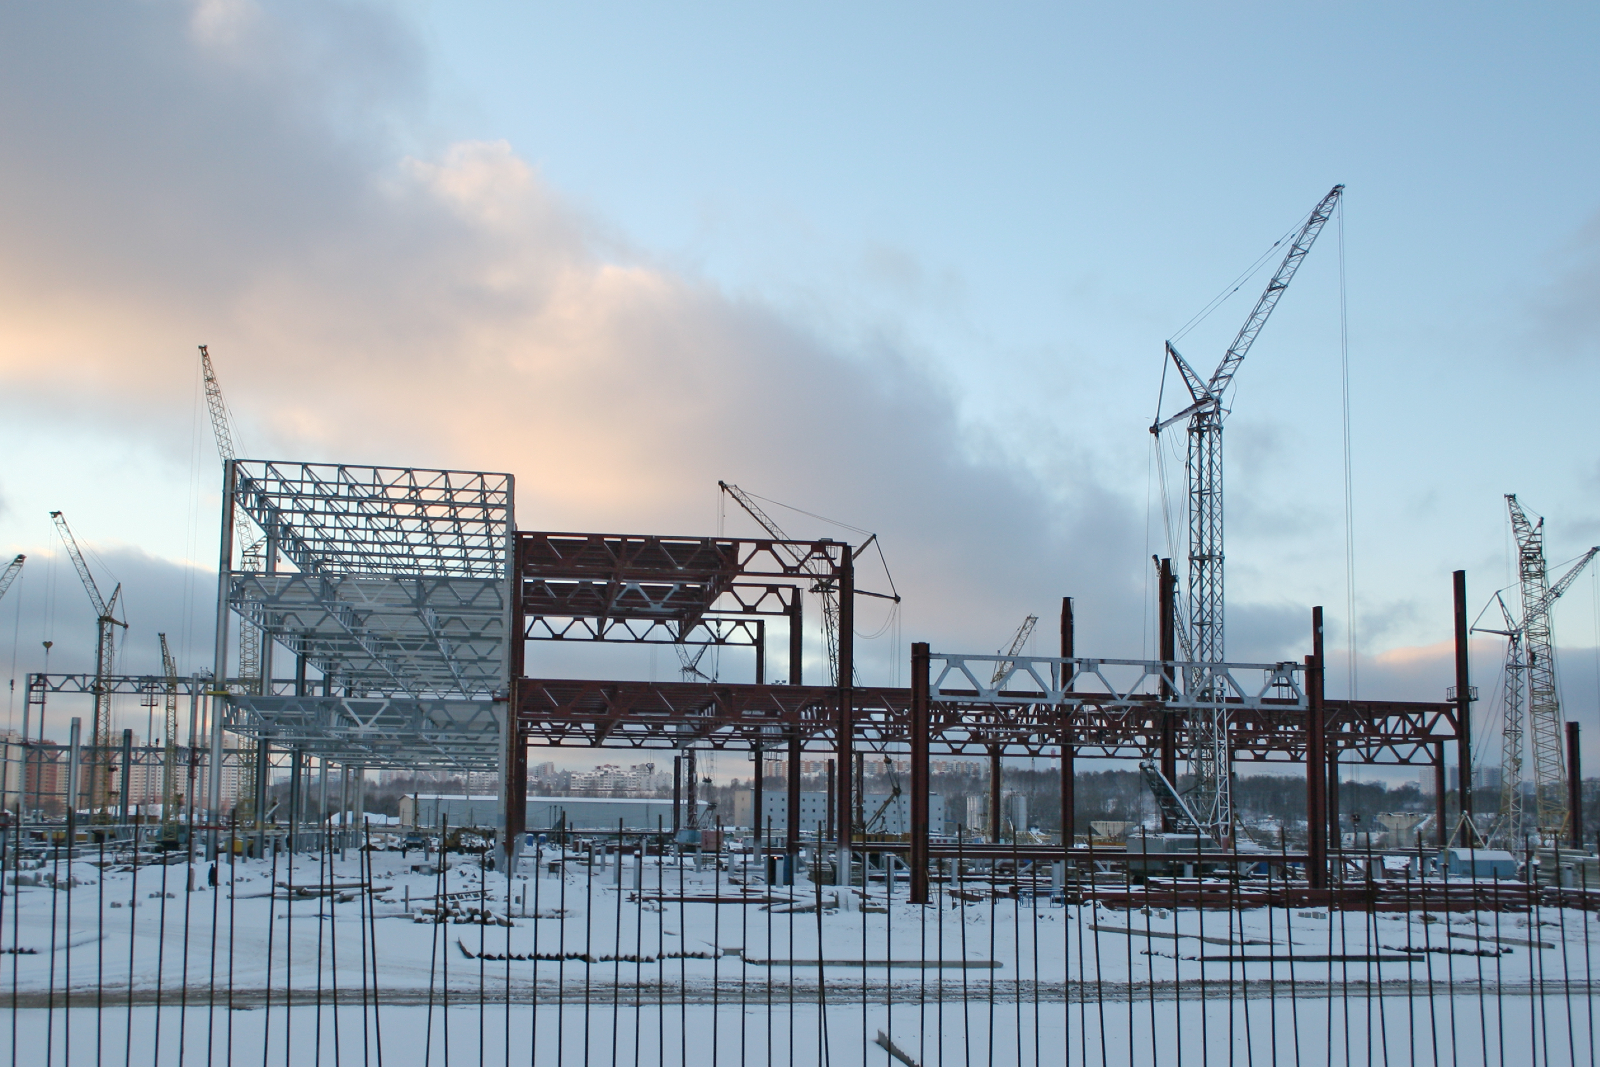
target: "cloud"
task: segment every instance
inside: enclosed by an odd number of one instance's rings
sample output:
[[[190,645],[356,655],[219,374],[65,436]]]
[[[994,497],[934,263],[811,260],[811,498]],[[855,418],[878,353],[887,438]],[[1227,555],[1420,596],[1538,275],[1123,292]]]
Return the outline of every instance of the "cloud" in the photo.
[[[267,6],[212,2],[126,6],[86,15],[17,7],[0,12],[0,127],[10,149],[0,180],[0,226],[0,371],[12,417],[48,423],[55,434],[92,432],[186,450],[196,342],[208,342],[252,454],[512,471],[517,474],[522,527],[713,533],[718,478],[878,531],[906,602],[904,636],[954,648],[996,648],[1028,611],[1052,619],[1062,594],[1080,597],[1081,642],[1115,656],[1141,641],[1143,563],[1133,506],[1096,477],[1087,449],[1067,436],[1056,440],[1049,484],[1008,466],[960,415],[952,389],[923,370],[917,353],[881,336],[853,347],[827,340],[805,322],[653,261],[549,186],[524,147],[497,141],[427,143],[428,82],[422,51],[392,11],[352,4]],[[863,650],[875,679],[888,678],[886,639]],[[793,515],[794,534],[840,533]],[[862,631],[883,622],[864,606]]]

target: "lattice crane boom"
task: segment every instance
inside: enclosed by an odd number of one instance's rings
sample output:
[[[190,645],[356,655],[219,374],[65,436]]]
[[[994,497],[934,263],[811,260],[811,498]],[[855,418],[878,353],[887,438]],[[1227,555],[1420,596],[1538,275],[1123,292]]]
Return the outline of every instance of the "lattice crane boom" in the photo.
[[[225,463],[237,459],[230,418],[217,376],[206,345],[200,345],[203,382],[211,422],[219,454]]]
[[[90,762],[87,782],[91,807],[104,814],[109,811],[113,799],[111,751],[111,694],[105,679],[114,672],[115,631],[118,626],[126,629],[126,623],[115,618],[121,587],[120,583],[115,587],[109,602],[102,596],[62,512],[54,511],[51,516],[97,614],[97,638],[95,668],[95,711]]]
[[[26,559],[25,555],[19,553],[0,575],[0,599],[2,599],[22,570]]]
[[[1030,614],[1025,619],[1016,632],[1007,650],[1003,653],[1007,658],[996,665],[995,671],[990,685],[997,685],[1013,668],[1013,658],[1019,655],[1025,647],[1038,621],[1038,616]]]
[[[821,563],[808,559],[793,549],[786,549],[793,560],[808,569],[817,579],[813,589],[821,598],[824,638],[829,664],[829,676],[836,685],[841,684],[839,665],[839,616],[838,591],[831,576]],[[736,485],[719,480],[719,488],[733,499],[774,539],[781,542],[792,540],[749,494]]]
[[[166,633],[159,633],[159,640],[165,683],[164,700],[165,722],[162,786],[162,818],[164,826],[176,825],[179,794],[177,741],[178,729],[178,672],[176,662],[170,650]]]
[[[1187,421],[1188,543],[1188,652],[1197,666],[1187,669],[1186,692],[1203,703],[1220,696],[1220,680],[1210,665],[1224,662],[1224,529],[1222,427],[1227,413],[1228,391],[1237,371],[1342,197],[1343,185],[1336,185],[1322,198],[1298,230],[1276,271],[1209,379],[1203,380],[1169,341],[1165,352],[1183,379],[1193,402],[1175,414],[1155,421],[1150,428],[1153,435],[1178,422]],[[1219,841],[1230,839],[1234,822],[1230,794],[1231,749],[1228,738],[1228,713],[1219,698],[1214,707],[1198,709],[1190,715],[1194,784],[1190,799],[1197,819]]]

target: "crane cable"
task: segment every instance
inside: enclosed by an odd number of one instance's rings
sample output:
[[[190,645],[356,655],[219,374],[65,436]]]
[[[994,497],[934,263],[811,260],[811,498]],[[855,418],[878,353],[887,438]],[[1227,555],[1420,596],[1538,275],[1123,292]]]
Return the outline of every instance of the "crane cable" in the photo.
[[[1345,560],[1346,578],[1346,630],[1348,686],[1349,699],[1358,700],[1357,622],[1356,609],[1357,579],[1354,534],[1352,441],[1345,243],[1345,197],[1341,196],[1337,208],[1339,308],[1342,400]]]

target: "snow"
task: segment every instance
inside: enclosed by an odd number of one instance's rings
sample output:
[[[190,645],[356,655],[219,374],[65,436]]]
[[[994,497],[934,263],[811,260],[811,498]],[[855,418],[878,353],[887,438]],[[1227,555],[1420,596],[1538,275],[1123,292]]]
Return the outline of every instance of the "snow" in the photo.
[[[358,855],[222,862],[215,891],[198,863],[191,894],[184,864],[99,869],[89,858],[25,872],[19,886],[8,871],[0,923],[0,947],[34,951],[0,956],[0,983],[18,996],[14,1034],[39,1050],[72,1036],[71,1062],[91,1062],[96,1025],[105,1049],[151,1048],[159,1016],[163,1049],[182,1031],[187,1046],[221,1052],[229,1027],[235,1049],[292,1043],[292,1063],[331,1047],[336,1018],[342,1051],[353,1056],[380,1028],[392,1063],[421,1062],[424,1044],[478,1052],[480,1036],[491,1059],[534,1042],[544,1055],[642,1057],[645,1062],[709,1062],[713,1041],[720,1061],[772,1063],[805,1062],[889,1062],[873,1041],[880,1030],[921,1063],[964,1062],[968,1048],[980,1063],[1042,1061],[1098,1061],[1103,1043],[1114,1060],[1206,1054],[1234,1058],[1302,1045],[1363,1062],[1414,1056],[1446,1062],[1522,1062],[1531,1032],[1566,1049],[1570,1010],[1579,1060],[1593,1030],[1583,984],[1600,963],[1600,928],[1592,913],[1545,908],[1535,913],[1369,913],[1258,908],[1234,913],[1160,907],[1127,911],[1006,899],[925,907],[906,904],[904,891],[750,885],[750,896],[782,898],[779,905],[695,903],[693,897],[739,897],[746,873],[648,861],[640,894],[632,861],[603,868],[547,848],[537,864],[530,849],[513,880],[454,855],[442,876],[415,853],[373,852],[374,918],[364,924]],[[457,917],[479,909],[510,925],[416,921],[441,893]],[[277,883],[303,888],[333,882],[333,896],[289,897]],[[378,987],[380,1008],[362,1005],[363,984]],[[940,967],[962,961],[999,967]]]

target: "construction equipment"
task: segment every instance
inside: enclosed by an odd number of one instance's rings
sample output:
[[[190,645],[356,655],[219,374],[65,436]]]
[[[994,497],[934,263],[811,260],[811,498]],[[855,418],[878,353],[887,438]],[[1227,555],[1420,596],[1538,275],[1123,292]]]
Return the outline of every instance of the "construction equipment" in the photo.
[[[1505,630],[1474,628],[1477,632],[1495,633],[1508,638],[1504,683],[1505,713],[1503,736],[1501,813],[1494,833],[1513,847],[1522,846],[1531,828],[1542,841],[1563,839],[1568,821],[1566,778],[1562,749],[1562,727],[1555,668],[1550,610],[1600,550],[1600,546],[1589,548],[1553,584],[1549,580],[1543,540],[1543,517],[1533,521],[1513,493],[1505,497],[1518,548],[1521,619],[1516,619],[1498,592],[1495,596],[1505,623]],[[1522,788],[1525,755],[1532,750],[1535,822],[1529,827]]]
[[[1181,795],[1174,784],[1168,781],[1154,761],[1146,760],[1140,763],[1140,769],[1160,811],[1174,831],[1182,833],[1194,833],[1206,839],[1213,846],[1216,840]]]
[[[1202,379],[1169,340],[1165,350],[1189,392],[1192,403],[1177,413],[1153,423],[1149,430],[1156,435],[1178,422],[1187,422],[1188,554],[1188,640],[1184,645],[1193,665],[1186,669],[1185,692],[1190,701],[1213,706],[1195,709],[1190,715],[1194,785],[1190,795],[1195,816],[1216,840],[1228,840],[1234,822],[1231,801],[1231,755],[1223,680],[1213,665],[1224,663],[1223,424],[1228,412],[1228,391],[1239,367],[1342,196],[1344,185],[1337,185],[1321,199],[1300,228],[1273,277],[1210,378]]]
[[[19,553],[0,575],[0,599],[2,599],[21,571],[25,562],[26,556]]]
[[[178,810],[180,803],[179,772],[176,740],[178,732],[178,673],[175,660],[170,651],[166,634],[158,634],[165,680],[164,695],[165,723],[162,780],[162,836],[164,840],[176,838],[179,825]]]
[[[1029,614],[1016,631],[1007,651],[1002,652],[1007,658],[997,664],[991,682],[991,686],[998,686],[1014,667],[1014,658],[1024,650],[1038,620],[1037,616]]]
[[[231,420],[207,346],[199,345],[204,388],[218,453],[225,467],[237,458]],[[238,688],[244,693],[257,694],[262,693],[262,636],[259,628],[243,617],[239,621]],[[239,746],[241,773],[235,818],[243,822],[255,822],[257,776],[254,739],[241,738]],[[233,528],[241,546],[241,567],[246,572],[258,572],[264,569],[266,538],[247,539],[244,533],[252,528],[244,509],[236,506]],[[226,677],[217,680],[225,686]]]
[[[817,578],[810,591],[820,595],[822,608],[824,640],[829,662],[829,675],[833,685],[843,685],[839,670],[839,613],[838,590],[826,562],[786,545],[780,547],[796,565],[805,568]],[[776,541],[785,542],[792,540],[749,494],[736,485],[719,480],[718,487],[731,497]],[[871,534],[851,553],[852,560],[859,557],[876,539],[877,534]],[[899,603],[901,598],[896,594],[871,593],[857,589],[861,595],[873,596]]]
[[[50,514],[96,612],[97,626],[94,695],[95,710],[88,781],[90,808],[100,817],[107,817],[117,797],[112,778],[111,747],[111,692],[106,680],[114,673],[115,633],[117,626],[126,629],[127,624],[115,617],[122,585],[117,584],[109,601],[103,598],[62,512],[56,511]],[[79,798],[71,797],[68,804],[75,805]]]
[[[870,819],[866,820],[860,831],[863,835],[881,832],[878,827],[885,825],[887,814],[890,808],[902,795],[901,783],[895,771],[892,758],[885,755],[883,761],[885,765],[885,771],[889,779],[891,792],[879,806]]]

